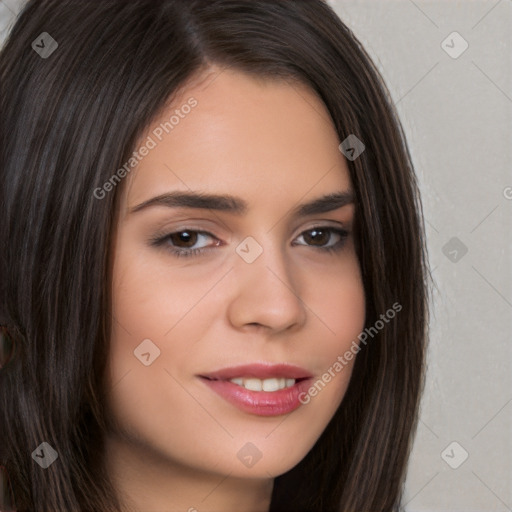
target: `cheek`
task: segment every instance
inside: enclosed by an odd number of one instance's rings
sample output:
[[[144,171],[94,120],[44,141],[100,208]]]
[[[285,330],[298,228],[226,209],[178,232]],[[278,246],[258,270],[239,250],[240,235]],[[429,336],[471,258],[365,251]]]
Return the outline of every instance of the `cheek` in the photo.
[[[310,283],[309,290],[317,290],[307,296],[312,309],[317,314],[312,316],[312,321],[317,323],[318,343],[316,353],[323,372],[313,394],[318,402],[322,402],[326,410],[334,410],[338,407],[329,404],[340,404],[349,382],[357,354],[360,350],[358,337],[365,327],[366,298],[358,262],[355,256],[337,273],[331,273],[322,277],[323,282],[329,284],[319,287]]]
[[[197,271],[192,277],[189,271],[169,267],[164,264],[165,259],[150,262],[142,251],[122,253],[122,248],[114,267],[113,280],[113,313],[119,328],[124,328],[126,333],[131,333],[134,340],[154,337],[161,340],[170,331],[196,307],[207,290],[205,280],[208,284],[208,278]]]
[[[328,289],[324,289],[322,293],[318,295],[316,302],[320,311],[322,311],[322,318],[334,337],[340,339],[346,339],[347,335],[358,335],[360,331],[364,328],[365,314],[365,296],[363,287],[359,278],[355,277],[344,278],[339,281],[334,280]]]
[[[304,289],[310,290],[307,299],[315,309],[318,318],[324,325],[326,345],[324,349],[328,352],[334,350],[344,350],[360,333],[364,329],[366,304],[365,293],[359,266],[355,253],[351,252],[349,256],[340,266],[339,271],[320,274],[315,280],[311,280]]]

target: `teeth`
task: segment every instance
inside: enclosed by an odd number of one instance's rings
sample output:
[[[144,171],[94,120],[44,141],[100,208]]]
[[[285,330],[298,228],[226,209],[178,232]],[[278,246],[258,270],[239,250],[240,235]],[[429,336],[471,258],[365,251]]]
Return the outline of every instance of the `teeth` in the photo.
[[[292,386],[296,383],[295,379],[277,378],[271,378],[262,380],[257,378],[234,378],[230,380],[230,381],[237,385],[241,386],[249,390],[254,391],[261,391],[272,392],[287,388]]]
[[[262,387],[263,383],[260,379],[252,378],[250,379],[245,380],[243,384],[246,389],[254,391],[262,391]]]

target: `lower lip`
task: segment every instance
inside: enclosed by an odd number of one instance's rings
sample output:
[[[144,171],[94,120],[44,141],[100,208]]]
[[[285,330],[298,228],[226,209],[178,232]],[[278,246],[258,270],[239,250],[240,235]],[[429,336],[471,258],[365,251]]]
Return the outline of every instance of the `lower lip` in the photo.
[[[277,416],[290,413],[302,405],[303,405],[299,398],[304,393],[306,393],[310,386],[311,378],[305,379],[295,383],[293,386],[273,392],[260,392],[248,390],[229,381],[215,380],[211,380],[201,377],[202,381],[223,398],[244,412],[261,416]]]

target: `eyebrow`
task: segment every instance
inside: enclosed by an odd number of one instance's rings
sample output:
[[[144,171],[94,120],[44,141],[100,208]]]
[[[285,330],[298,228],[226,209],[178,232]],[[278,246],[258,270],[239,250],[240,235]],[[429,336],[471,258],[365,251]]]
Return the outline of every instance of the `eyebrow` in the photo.
[[[131,208],[129,213],[135,213],[148,208],[156,206],[163,206],[171,208],[177,208],[181,207],[199,209],[209,209],[229,213],[240,216],[246,214],[249,208],[247,202],[240,198],[229,195],[221,195],[192,192],[183,192],[173,191],[149,199]],[[292,215],[299,217],[326,213],[340,208],[354,202],[354,197],[352,191],[346,190],[325,195],[308,202],[299,205],[292,210]]]

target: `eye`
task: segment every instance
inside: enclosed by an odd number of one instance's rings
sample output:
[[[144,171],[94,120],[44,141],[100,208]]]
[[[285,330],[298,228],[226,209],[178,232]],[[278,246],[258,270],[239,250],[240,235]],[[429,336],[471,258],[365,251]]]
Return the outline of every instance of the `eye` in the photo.
[[[212,245],[219,246],[221,241],[208,232],[189,229],[184,229],[154,239],[151,241],[151,245],[159,247],[164,246],[172,253],[178,257],[195,255],[204,252],[210,248],[206,246],[202,246],[194,248],[200,238],[211,238],[217,241]]]
[[[330,251],[335,252],[342,249],[349,234],[346,230],[325,226],[318,226],[303,232],[297,239],[303,238],[306,242],[306,244],[297,244],[300,245],[310,245],[311,247],[315,247],[323,251]],[[332,241],[333,235],[335,239],[339,239],[333,243],[326,245],[328,242]]]
[[[150,245],[157,247],[163,247],[177,257],[185,257],[198,255],[210,250],[214,247],[222,245],[221,241],[209,232],[190,229],[184,229],[161,236],[158,235],[150,241]],[[345,230],[326,226],[318,226],[305,231],[299,235],[298,239],[303,239],[305,243],[297,243],[294,245],[304,245],[316,248],[322,251],[336,252],[341,250],[349,233]],[[207,239],[212,239],[216,241],[213,244],[196,246],[202,239],[203,243]],[[334,239],[334,243],[329,244]]]

